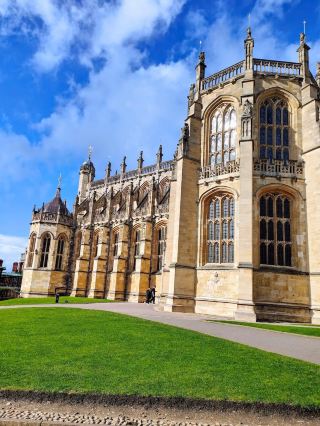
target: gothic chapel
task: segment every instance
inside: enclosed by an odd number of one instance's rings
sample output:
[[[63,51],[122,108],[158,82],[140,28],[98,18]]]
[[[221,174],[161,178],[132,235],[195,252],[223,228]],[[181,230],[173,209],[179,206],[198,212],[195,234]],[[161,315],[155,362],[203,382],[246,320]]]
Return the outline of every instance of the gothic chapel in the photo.
[[[154,165],[144,166],[141,152],[136,170],[126,171],[126,158],[122,161],[120,173],[112,176],[110,163],[103,179],[95,180],[95,169],[90,157],[80,168],[78,194],[71,214],[61,199],[59,186],[53,200],[33,212],[21,293],[25,297],[53,295],[57,291],[65,291],[72,295],[122,300],[143,303],[147,287],[155,286],[158,310],[202,313],[250,321],[292,321],[320,323],[320,224],[318,207],[320,194],[320,65],[315,79],[309,69],[309,48],[302,32],[298,52],[298,63],[253,58],[254,41],[249,27],[244,44],[244,60],[210,76],[205,76],[205,54],[201,52],[196,69],[196,82],[191,85],[188,98],[188,114],[172,161],[163,161],[161,145]]]

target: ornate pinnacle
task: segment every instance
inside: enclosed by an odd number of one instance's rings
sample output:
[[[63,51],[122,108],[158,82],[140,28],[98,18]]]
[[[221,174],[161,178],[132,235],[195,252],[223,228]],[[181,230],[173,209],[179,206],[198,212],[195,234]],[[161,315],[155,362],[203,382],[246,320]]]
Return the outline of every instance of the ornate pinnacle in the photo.
[[[162,145],[160,144],[158,151],[156,155],[157,159],[157,165],[159,166],[161,164],[163,157]]]
[[[123,160],[120,166],[121,174],[124,174],[126,171],[126,165],[127,167],[126,160],[126,155],[125,157],[124,155]]]
[[[138,164],[138,169],[142,169],[143,165],[143,160],[144,162],[143,155],[143,151],[140,151],[140,154],[137,160]]]
[[[106,173],[108,178],[109,176],[110,178],[111,172],[111,162],[109,161],[107,165]]]

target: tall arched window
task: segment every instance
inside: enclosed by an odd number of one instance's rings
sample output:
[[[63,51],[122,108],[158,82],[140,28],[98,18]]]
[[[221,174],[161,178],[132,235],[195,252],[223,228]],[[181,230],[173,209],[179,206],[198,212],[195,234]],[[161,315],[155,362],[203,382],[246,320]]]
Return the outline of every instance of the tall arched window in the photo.
[[[260,107],[260,132],[259,136],[260,146],[260,159],[277,160],[289,161],[289,115],[287,102],[277,97],[273,97],[264,101]]]
[[[137,256],[141,255],[140,254],[141,234],[141,230],[137,229],[135,233],[134,246],[134,259],[133,270],[136,270],[136,262]]]
[[[234,263],[234,198],[230,195],[223,194],[221,195],[217,195],[212,198],[209,205],[207,220],[207,263]]]
[[[291,201],[287,196],[276,193],[264,194],[260,199],[260,264],[269,265],[288,266],[292,266],[292,247],[291,224]]]
[[[166,240],[167,228],[166,226],[162,226],[158,229],[157,234],[157,238],[158,236],[157,243],[157,269],[159,272],[162,268],[164,264],[164,259],[166,248]]]
[[[113,247],[113,255],[114,257],[118,256],[119,246],[119,232],[117,232],[114,234]]]
[[[29,248],[28,256],[27,267],[32,267],[33,263],[35,249],[36,237],[33,233],[30,239]]]
[[[50,248],[51,238],[49,234],[45,234],[42,238],[41,251],[40,264],[40,268],[46,268],[48,265],[48,261]]]
[[[55,266],[55,270],[60,271],[63,269],[63,258],[65,246],[65,241],[64,237],[59,237],[57,247],[56,259]]]
[[[94,244],[93,249],[93,258],[95,258],[97,256],[98,252],[99,237],[99,233],[98,232],[94,235],[93,244]]]
[[[232,106],[228,105],[220,108],[216,111],[212,119],[211,132],[210,155],[210,164],[213,165],[225,164],[236,159],[236,143],[237,137],[236,126],[237,128],[236,111]]]

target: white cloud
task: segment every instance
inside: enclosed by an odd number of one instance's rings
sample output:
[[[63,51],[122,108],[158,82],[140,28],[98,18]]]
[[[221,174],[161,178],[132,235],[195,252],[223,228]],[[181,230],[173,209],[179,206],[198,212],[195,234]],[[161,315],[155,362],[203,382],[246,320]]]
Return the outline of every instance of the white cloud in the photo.
[[[90,60],[95,56],[103,55],[128,42],[132,43],[149,36],[155,31],[165,30],[180,11],[186,0],[123,0],[111,3],[98,0],[90,0],[90,2],[78,2],[74,0],[67,0],[62,2],[57,0],[0,0],[1,32],[5,35],[14,32],[24,32],[28,35],[36,35],[38,42],[38,48],[32,60],[34,66],[37,71],[48,72],[60,65],[65,59],[74,56],[85,62]],[[37,18],[42,24],[37,23]]]
[[[8,272],[10,272],[12,267],[13,262],[20,260],[21,253],[24,253],[27,245],[27,238],[18,237],[16,236],[6,235],[0,234],[0,258],[4,260],[4,266],[6,266]]]

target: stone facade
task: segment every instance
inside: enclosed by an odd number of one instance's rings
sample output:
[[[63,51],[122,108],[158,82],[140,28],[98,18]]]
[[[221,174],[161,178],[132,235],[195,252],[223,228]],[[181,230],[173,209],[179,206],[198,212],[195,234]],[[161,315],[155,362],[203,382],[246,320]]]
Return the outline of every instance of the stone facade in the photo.
[[[120,173],[112,176],[110,163],[102,180],[95,180],[95,170],[90,158],[81,166],[78,192],[72,216],[68,211],[55,210],[54,217],[48,218],[48,205],[33,213],[30,240],[24,272],[22,296],[54,294],[57,287],[63,287],[74,296],[101,297],[142,303],[147,287],[156,287],[158,308],[169,311],[196,312],[252,321],[261,320],[278,320],[320,323],[320,259],[318,255],[320,236],[320,224],[316,207],[320,190],[320,94],[320,70],[314,78],[309,70],[309,48],[302,33],[296,63],[253,58],[254,41],[249,28],[244,44],[245,60],[205,78],[205,54],[201,52],[196,70],[196,82],[191,85],[188,98],[188,113],[174,157],[171,161],[163,162],[161,146],[154,165],[145,167],[140,153],[136,170],[126,171],[126,157],[122,161]],[[43,235],[50,235],[51,243],[46,266],[40,266],[44,244]],[[62,264],[56,271],[58,242],[62,234],[65,241]]]

